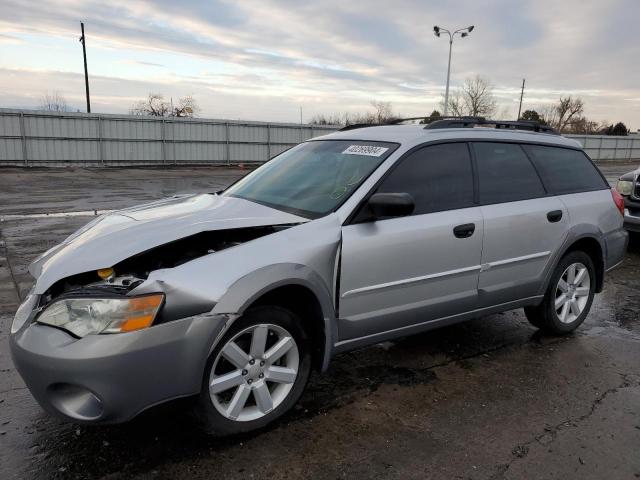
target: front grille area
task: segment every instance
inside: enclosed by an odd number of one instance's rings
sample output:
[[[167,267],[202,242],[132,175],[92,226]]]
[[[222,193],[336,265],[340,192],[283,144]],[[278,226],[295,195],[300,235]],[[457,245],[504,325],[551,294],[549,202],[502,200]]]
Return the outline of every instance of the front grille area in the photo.
[[[636,179],[636,181],[635,186],[633,194],[634,197],[640,199],[640,177]]]

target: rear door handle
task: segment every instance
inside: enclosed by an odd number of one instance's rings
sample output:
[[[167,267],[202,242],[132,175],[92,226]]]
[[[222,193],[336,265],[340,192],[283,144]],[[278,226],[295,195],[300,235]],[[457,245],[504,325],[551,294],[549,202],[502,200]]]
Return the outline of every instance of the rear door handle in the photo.
[[[456,238],[467,238],[472,236],[475,230],[475,223],[468,223],[470,224],[465,224],[454,227],[453,232]]]
[[[549,222],[554,223],[558,222],[562,219],[563,213],[561,210],[555,210],[547,213],[547,218]]]

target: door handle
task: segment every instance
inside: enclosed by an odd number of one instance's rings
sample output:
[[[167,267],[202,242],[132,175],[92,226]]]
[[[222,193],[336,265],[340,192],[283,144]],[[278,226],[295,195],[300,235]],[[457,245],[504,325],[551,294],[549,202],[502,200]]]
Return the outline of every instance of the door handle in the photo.
[[[456,238],[467,238],[472,236],[475,230],[475,223],[468,223],[470,224],[465,224],[454,227],[453,232]]]
[[[547,218],[549,222],[554,223],[558,222],[562,219],[563,213],[561,210],[555,210],[547,213]]]

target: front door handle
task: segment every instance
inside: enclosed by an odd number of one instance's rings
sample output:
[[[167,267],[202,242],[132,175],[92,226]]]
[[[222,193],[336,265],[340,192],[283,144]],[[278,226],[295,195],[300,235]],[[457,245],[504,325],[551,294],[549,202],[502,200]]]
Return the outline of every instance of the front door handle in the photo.
[[[549,222],[554,223],[558,222],[562,219],[563,213],[561,210],[555,210],[547,213],[547,218]]]
[[[468,223],[470,224],[465,224],[454,227],[453,232],[456,238],[467,238],[472,236],[475,230],[475,223]]]

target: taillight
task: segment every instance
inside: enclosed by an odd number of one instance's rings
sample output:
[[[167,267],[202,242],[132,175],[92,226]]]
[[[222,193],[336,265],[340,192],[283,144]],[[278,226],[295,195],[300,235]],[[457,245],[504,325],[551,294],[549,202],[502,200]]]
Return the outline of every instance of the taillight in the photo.
[[[625,203],[624,197],[615,189],[613,187],[611,190],[611,194],[614,202],[621,215],[624,215]]]

